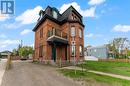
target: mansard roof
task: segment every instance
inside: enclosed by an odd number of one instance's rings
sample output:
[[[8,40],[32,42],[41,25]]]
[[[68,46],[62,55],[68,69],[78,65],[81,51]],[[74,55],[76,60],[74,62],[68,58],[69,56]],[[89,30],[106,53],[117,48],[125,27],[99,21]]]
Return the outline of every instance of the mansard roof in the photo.
[[[45,11],[42,10],[39,12],[40,18],[39,18],[37,23],[33,30],[34,31],[36,31],[39,26],[40,25],[47,19],[49,19],[56,23],[61,25],[65,23],[66,22],[71,22],[78,23],[82,25],[84,28],[83,22],[82,24],[82,17],[80,13],[78,12],[77,11],[73,6],[71,6],[61,14],[59,12],[55,7],[52,7],[48,6],[45,10]],[[79,16],[79,18],[81,21],[73,21],[68,19],[69,15],[73,12],[78,18]],[[53,18],[52,13],[53,9],[54,10],[56,11],[58,15],[57,19]],[[42,14],[42,19],[41,17]]]

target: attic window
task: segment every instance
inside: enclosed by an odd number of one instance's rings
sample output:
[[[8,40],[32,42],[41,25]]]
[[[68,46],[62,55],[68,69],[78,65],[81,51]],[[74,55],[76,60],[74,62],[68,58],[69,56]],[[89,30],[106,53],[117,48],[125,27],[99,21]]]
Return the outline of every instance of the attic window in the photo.
[[[56,11],[53,10],[52,13],[54,18],[57,19],[58,16]]]
[[[71,18],[73,21],[74,19],[74,15],[72,13]]]
[[[77,20],[77,16],[73,14],[71,16],[72,21],[73,20]]]
[[[75,15],[74,19],[77,20],[77,17]]]

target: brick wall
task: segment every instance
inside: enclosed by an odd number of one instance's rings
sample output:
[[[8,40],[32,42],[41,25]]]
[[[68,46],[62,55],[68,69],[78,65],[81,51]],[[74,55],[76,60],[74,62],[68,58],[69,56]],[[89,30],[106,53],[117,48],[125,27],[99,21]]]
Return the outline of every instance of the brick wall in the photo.
[[[69,60],[73,60],[73,56],[71,56],[71,43],[72,39],[70,31],[70,27],[73,26],[75,26],[76,30],[76,35],[75,39],[76,45],[76,59],[78,60],[83,59],[83,56],[80,56],[79,50],[79,46],[82,45],[84,49],[84,34],[81,35],[83,35],[81,39],[79,36],[79,29],[82,29],[82,33],[84,32],[83,29],[84,30],[82,26],[78,23],[68,23],[68,22],[64,24],[61,26],[55,23],[48,19],[46,19],[39,27],[35,32],[35,55],[34,60],[40,59],[39,58],[39,47],[41,43],[43,46],[43,50],[44,48],[43,53],[44,51],[43,59],[46,60],[51,60],[52,52],[51,45],[48,44],[47,40],[48,36],[47,38],[48,33],[47,35],[48,30],[52,29],[53,26],[55,28],[61,30],[66,33],[68,34],[68,42],[69,44],[67,46],[67,59]],[[59,59],[59,57],[63,57],[61,58],[65,59],[65,52],[64,54],[65,50],[65,48],[63,45],[61,49],[60,47],[57,47],[57,59]],[[44,37],[40,38],[40,30],[43,29],[43,36]],[[61,50],[62,49],[62,52]]]

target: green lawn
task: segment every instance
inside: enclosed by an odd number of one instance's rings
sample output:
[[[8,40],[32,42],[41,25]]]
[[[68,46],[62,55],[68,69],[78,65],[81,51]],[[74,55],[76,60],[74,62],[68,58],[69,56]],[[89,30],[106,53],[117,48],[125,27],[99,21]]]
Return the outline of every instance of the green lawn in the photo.
[[[74,79],[81,80],[85,82],[85,86],[130,86],[130,81],[126,80],[124,80],[120,79],[107,76],[100,75],[92,73],[91,73],[84,71],[86,72],[77,71],[76,74],[76,76],[74,70],[63,70],[63,69],[59,71],[62,73],[63,73],[63,75],[70,77]]]
[[[110,73],[122,75],[126,76],[130,76],[130,63],[120,62],[110,62],[96,61],[86,61],[83,65],[83,67],[89,70],[93,70],[105,72]]]

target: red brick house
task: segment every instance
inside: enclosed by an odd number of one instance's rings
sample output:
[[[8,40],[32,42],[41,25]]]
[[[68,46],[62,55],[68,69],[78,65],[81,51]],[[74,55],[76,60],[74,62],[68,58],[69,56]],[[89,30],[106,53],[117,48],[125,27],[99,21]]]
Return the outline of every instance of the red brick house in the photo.
[[[78,60],[82,60],[84,59],[84,55],[83,51],[84,49],[84,25],[82,21],[82,16],[77,12],[75,8],[71,6],[65,11],[61,14],[59,12],[56,8],[48,6],[45,10],[46,11],[41,10],[39,13],[40,16],[36,25],[33,30],[35,33],[35,49],[34,60],[46,61],[47,60],[57,62],[60,60],[65,61],[70,61],[74,60],[75,57],[78,62]]]

